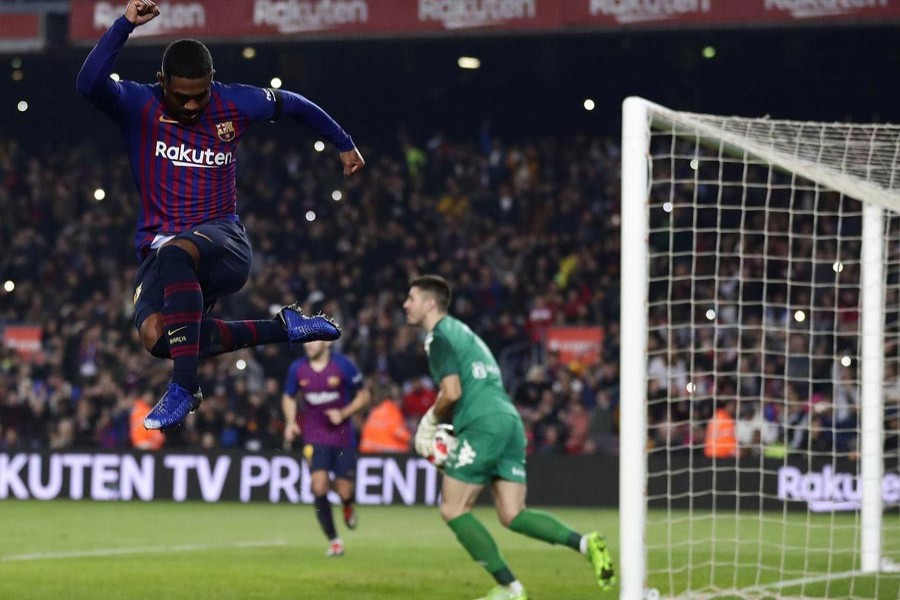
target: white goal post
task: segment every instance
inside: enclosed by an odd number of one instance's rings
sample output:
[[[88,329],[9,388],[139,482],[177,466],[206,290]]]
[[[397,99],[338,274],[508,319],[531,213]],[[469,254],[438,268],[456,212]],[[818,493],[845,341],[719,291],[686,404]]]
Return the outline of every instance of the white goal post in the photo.
[[[633,600],[656,596],[686,598],[900,598],[900,483],[896,451],[900,408],[900,156],[900,127],[715,116],[674,111],[634,96],[623,102],[622,165],[620,387],[620,599]]]

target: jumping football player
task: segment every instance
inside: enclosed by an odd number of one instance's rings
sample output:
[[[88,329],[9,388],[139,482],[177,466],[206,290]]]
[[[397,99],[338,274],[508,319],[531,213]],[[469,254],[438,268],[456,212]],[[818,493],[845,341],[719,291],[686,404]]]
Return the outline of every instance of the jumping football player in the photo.
[[[297,93],[215,81],[211,53],[201,42],[188,39],[176,41],[165,49],[155,85],[111,79],[115,60],[132,32],[161,14],[153,0],[129,0],[124,12],[94,46],[77,77],[77,89],[93,104],[117,122],[124,138],[140,201],[135,247],[140,264],[135,283],[135,321],[143,346],[154,356],[173,360],[172,382],[143,422],[149,430],[177,426],[202,400],[197,373],[198,359],[261,344],[338,339],[341,329],[326,316],[303,316],[296,304],[282,308],[276,319],[225,322],[207,316],[216,299],[239,291],[249,277],[253,253],[242,223],[236,213],[236,145],[252,123],[290,118],[301,121],[337,146],[346,177],[363,169],[364,161],[351,138],[324,110]]]

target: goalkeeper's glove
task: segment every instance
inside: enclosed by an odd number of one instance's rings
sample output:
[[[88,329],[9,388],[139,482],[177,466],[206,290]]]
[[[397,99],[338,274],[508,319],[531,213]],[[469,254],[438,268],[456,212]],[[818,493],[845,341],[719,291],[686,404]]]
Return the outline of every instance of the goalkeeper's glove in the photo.
[[[415,436],[415,448],[417,453],[426,458],[430,457],[433,453],[433,441],[437,431],[438,422],[434,414],[434,407],[432,406],[423,416],[420,421]]]

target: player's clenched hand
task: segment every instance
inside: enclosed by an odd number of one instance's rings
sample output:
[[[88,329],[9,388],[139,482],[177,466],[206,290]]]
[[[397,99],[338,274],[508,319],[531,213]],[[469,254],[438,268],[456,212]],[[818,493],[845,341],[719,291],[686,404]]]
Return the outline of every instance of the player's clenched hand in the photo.
[[[365,164],[364,160],[357,148],[355,147],[347,151],[340,153],[340,157],[343,167],[344,176],[350,176],[362,169]]]
[[[342,423],[344,419],[340,409],[330,409],[325,411],[325,413],[332,425],[336,426]]]
[[[438,423],[433,411],[433,405],[423,416],[419,423],[415,436],[415,448],[417,453],[426,458],[432,455],[433,451],[433,443],[437,430]]]
[[[140,26],[150,21],[160,14],[160,11],[156,4],[153,0],[129,0],[124,13],[125,18],[136,26]]]

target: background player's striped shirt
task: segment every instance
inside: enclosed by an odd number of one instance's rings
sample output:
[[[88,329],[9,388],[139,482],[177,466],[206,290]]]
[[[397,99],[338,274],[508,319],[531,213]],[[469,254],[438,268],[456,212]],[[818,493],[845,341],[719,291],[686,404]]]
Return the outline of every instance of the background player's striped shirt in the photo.
[[[135,242],[139,260],[148,252],[156,236],[176,234],[198,224],[220,218],[238,220],[236,212],[236,154],[238,142],[251,123],[276,119],[283,113],[298,118],[336,145],[341,152],[352,149],[355,145],[349,135],[322,109],[302,96],[291,92],[244,85],[213,82],[210,102],[196,124],[184,125],[167,115],[160,85],[142,84],[130,81],[116,82],[110,78],[115,60],[135,26],[123,17],[117,19],[88,56],[78,76],[77,87],[92,103],[112,117],[119,125],[125,140],[132,171],[140,198],[140,208]]]
[[[352,361],[342,354],[332,351],[328,365],[321,371],[315,371],[305,357],[295,360],[288,369],[284,385],[284,394],[294,398],[300,393],[299,398],[302,402],[301,423],[301,431],[304,443],[321,444],[344,448],[356,445],[355,434],[350,418],[345,420],[337,426],[333,425],[326,415],[326,411],[332,409],[340,409],[350,404],[357,393],[364,386],[362,374]]]

